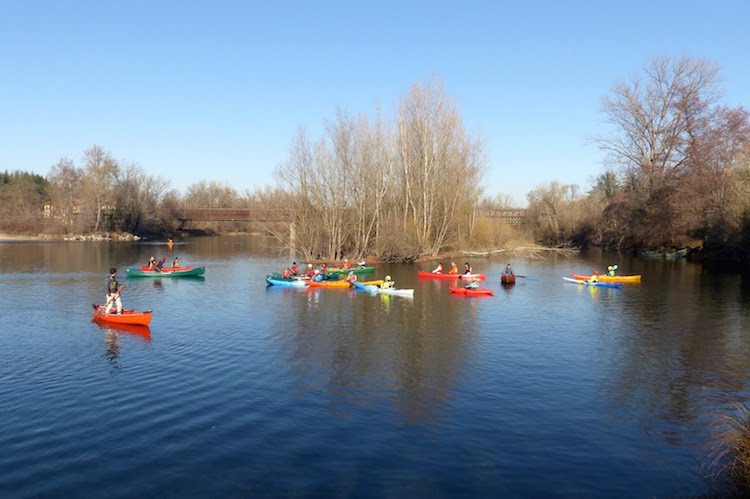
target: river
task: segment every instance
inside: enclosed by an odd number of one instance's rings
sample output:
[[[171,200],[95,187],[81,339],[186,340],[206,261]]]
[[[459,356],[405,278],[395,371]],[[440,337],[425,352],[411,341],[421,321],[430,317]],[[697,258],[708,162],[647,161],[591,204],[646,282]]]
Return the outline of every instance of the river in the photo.
[[[0,250],[0,492],[3,497],[267,496],[338,497],[603,497],[685,496],[709,493],[712,486],[705,472],[715,417],[732,412],[732,403],[746,401],[750,376],[750,284],[739,275],[712,273],[690,263],[641,260],[594,253],[571,258],[511,259],[519,283],[504,290],[498,281],[506,260],[471,260],[475,271],[489,274],[484,286],[495,290],[494,297],[470,298],[449,294],[449,283],[416,277],[431,265],[378,265],[375,276],[392,275],[398,287],[415,289],[414,298],[378,296],[347,290],[313,290],[267,287],[263,276],[291,264],[287,259],[268,254],[262,241],[251,237],[193,238],[172,248],[146,243],[1,243]],[[125,307],[154,310],[148,332],[103,327],[91,322],[91,303],[103,301],[107,270],[118,267]],[[561,276],[604,268],[616,262],[623,274],[643,274],[643,283],[618,289],[587,288],[563,282]],[[125,278],[125,268],[139,266],[152,255],[207,269],[201,278]]]

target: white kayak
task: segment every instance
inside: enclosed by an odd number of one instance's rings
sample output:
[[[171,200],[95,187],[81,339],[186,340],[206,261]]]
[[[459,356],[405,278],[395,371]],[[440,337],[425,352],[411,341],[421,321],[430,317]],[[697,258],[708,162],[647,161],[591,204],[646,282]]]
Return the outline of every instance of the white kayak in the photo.
[[[382,289],[377,286],[377,292],[381,294],[390,295],[400,296],[412,298],[414,294],[414,289],[402,289],[390,288]]]
[[[411,298],[413,299],[414,289],[408,289],[386,288],[384,289],[374,285],[365,285],[356,281],[352,283],[356,289],[368,291],[374,294],[375,293],[396,296],[401,296]]]

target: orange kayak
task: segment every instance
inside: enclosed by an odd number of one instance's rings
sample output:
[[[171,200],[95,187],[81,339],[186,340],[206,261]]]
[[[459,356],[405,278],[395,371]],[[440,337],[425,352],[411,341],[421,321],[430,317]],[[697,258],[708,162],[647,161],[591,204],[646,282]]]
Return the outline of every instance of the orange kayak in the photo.
[[[308,285],[310,288],[314,288],[318,287],[323,288],[338,288],[349,289],[350,285],[349,281],[331,281],[333,280],[326,281],[322,281],[318,282],[313,280],[308,281]]]
[[[105,313],[105,307],[93,304],[94,312],[93,320],[107,322],[105,323],[140,325],[145,326],[151,322],[152,310],[143,311],[129,310],[122,310],[122,314],[117,314],[113,312]]]
[[[493,295],[493,291],[490,289],[481,289],[483,288],[475,289],[470,289],[462,287],[450,287],[451,293],[457,294],[461,294],[469,296],[489,296]]]

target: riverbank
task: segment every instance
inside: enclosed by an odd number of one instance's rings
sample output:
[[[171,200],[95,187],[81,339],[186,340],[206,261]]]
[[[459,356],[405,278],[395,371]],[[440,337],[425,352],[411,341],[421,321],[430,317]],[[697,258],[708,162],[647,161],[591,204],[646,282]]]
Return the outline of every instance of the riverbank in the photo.
[[[0,233],[0,242],[16,242],[31,241],[35,241],[44,240],[44,238],[40,236],[34,236],[20,235],[14,234]]]
[[[0,233],[0,242],[16,242],[39,241],[130,241],[137,241],[141,239],[139,236],[127,233],[105,233],[69,235],[53,235],[49,234],[29,235],[14,234],[4,233]]]

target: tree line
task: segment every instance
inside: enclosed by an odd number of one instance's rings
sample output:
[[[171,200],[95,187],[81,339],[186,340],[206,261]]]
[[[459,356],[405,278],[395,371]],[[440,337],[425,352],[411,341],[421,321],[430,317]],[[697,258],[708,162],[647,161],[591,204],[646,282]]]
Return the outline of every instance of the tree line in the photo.
[[[677,59],[655,58],[630,80],[617,82],[602,100],[602,111],[609,126],[607,132],[591,138],[606,155],[607,167],[596,179],[589,191],[584,193],[576,186],[553,182],[540,186],[528,195],[530,215],[537,237],[551,244],[599,245],[613,249],[668,251],[695,245],[702,248],[702,257],[708,260],[748,264],[750,260],[750,122],[750,114],[742,106],[730,107],[723,104],[723,94],[718,66],[707,61],[685,57]]]
[[[0,231],[37,230],[42,222],[46,232],[125,231],[135,233],[170,233],[177,229],[175,210],[180,207],[221,208],[284,208],[293,214],[293,223],[265,224],[260,228],[276,240],[280,249],[329,258],[376,255],[389,260],[406,261],[444,251],[498,248],[512,240],[531,239],[555,246],[599,245],[620,250],[672,250],[699,243],[708,259],[749,262],[750,231],[750,118],[745,108],[724,106],[718,67],[705,59],[656,57],[630,80],[617,82],[602,100],[602,112],[608,127],[592,140],[605,153],[606,167],[587,189],[551,180],[528,193],[527,224],[521,232],[476,216],[477,208],[509,207],[508,196],[485,197],[482,188],[487,161],[483,139],[466,131],[456,104],[447,96],[438,78],[411,86],[390,117],[378,109],[373,116],[352,116],[340,109],[317,137],[311,137],[302,127],[292,139],[288,156],[275,170],[276,186],[241,192],[228,185],[204,180],[188,187],[184,195],[169,187],[169,182],[149,175],[137,164],[118,160],[98,145],[85,150],[81,164],[61,158],[46,177],[22,172],[4,173],[0,179]],[[225,223],[192,223],[191,227],[217,231],[248,230],[247,224]],[[40,206],[49,206],[42,218]]]

